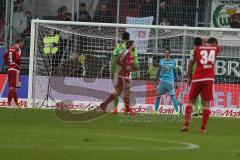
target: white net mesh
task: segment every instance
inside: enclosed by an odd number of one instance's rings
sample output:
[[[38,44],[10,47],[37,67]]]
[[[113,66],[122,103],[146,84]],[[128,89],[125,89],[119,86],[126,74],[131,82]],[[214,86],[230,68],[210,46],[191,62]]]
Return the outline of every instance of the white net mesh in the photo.
[[[122,33],[128,28],[115,26],[111,27],[107,24],[103,24],[96,26],[71,23],[62,24],[46,23],[36,23],[35,49],[33,62],[34,64],[32,88],[33,90],[32,97],[35,106],[56,106],[56,102],[66,101],[71,101],[73,105],[69,106],[80,109],[86,108],[87,104],[102,102],[109,94],[113,89],[113,85],[110,72],[112,55],[115,44],[120,42]],[[172,48],[172,58],[177,62],[178,72],[181,79],[181,83],[180,88],[176,90],[177,98],[183,102],[186,102],[187,93],[185,80],[186,70],[190,53],[194,46],[193,41],[194,37],[199,36],[204,38],[214,36],[218,39],[223,50],[217,61],[216,65],[215,100],[211,106],[218,107],[240,107],[239,97],[240,87],[240,70],[239,66],[240,60],[240,31],[233,32],[201,29],[198,30],[189,28],[171,27],[167,27],[140,28],[135,28],[135,32],[131,32],[131,39],[135,40],[146,39],[136,45],[139,51],[140,75],[139,79],[133,75],[131,104],[137,106],[144,104],[153,105],[155,97],[155,88],[152,82],[155,78],[159,60],[164,56],[163,54],[166,47]],[[164,101],[165,105],[172,105],[167,96]],[[137,39],[134,34],[139,36]],[[128,29],[132,27],[129,24]],[[149,30],[149,36],[146,30]]]

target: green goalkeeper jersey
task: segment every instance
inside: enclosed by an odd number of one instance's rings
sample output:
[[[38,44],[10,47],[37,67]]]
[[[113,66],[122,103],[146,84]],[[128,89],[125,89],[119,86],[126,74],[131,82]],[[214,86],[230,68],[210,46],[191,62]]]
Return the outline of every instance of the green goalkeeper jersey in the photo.
[[[124,52],[126,49],[126,42],[121,42],[123,43],[119,43],[115,46],[112,59],[111,70],[111,74],[118,74],[121,68],[117,63],[117,61],[119,54]],[[134,60],[134,65],[137,67],[139,67],[138,53],[137,49],[133,52]],[[133,78],[140,77],[140,71],[136,72],[135,71],[132,75]]]

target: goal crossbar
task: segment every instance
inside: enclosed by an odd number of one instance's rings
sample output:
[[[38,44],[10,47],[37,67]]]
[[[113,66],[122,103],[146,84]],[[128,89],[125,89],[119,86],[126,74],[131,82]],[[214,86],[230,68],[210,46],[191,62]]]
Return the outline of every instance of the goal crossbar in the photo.
[[[104,27],[109,27],[128,28],[135,28],[154,29],[168,29],[172,30],[176,29],[177,30],[196,31],[210,31],[229,32],[240,32],[240,29],[228,28],[221,28],[203,27],[198,27],[180,26],[173,26],[155,25],[143,25],[129,24],[125,24],[107,23],[103,23],[85,22],[65,21],[60,21],[42,20],[32,20],[32,23],[47,24],[56,24],[56,25],[60,24],[65,25],[73,25],[86,26],[99,27],[103,26]]]

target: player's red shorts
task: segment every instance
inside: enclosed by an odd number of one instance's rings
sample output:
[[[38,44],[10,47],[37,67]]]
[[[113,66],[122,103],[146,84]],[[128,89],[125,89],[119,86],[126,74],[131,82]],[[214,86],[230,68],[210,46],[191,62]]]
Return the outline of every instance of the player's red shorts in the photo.
[[[203,100],[206,101],[212,101],[214,99],[213,96],[213,88],[214,82],[210,80],[209,81],[205,81],[193,82],[191,84],[189,93],[188,98],[190,100],[196,99],[198,96],[200,94]]]
[[[8,71],[8,75],[9,87],[18,88],[19,88],[21,84],[20,83],[20,71],[19,71],[15,69],[9,69]]]
[[[124,90],[125,89],[129,89],[131,85],[130,84],[130,79],[121,77],[117,77],[117,82],[115,82],[114,86],[118,88],[119,89]]]

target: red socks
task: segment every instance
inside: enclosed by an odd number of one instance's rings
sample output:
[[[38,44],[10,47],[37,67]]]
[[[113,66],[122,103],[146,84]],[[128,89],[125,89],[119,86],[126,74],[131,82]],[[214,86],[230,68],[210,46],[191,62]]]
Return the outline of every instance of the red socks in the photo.
[[[187,105],[185,111],[185,121],[184,126],[189,127],[189,123],[190,121],[193,108],[191,105]]]
[[[209,117],[211,113],[210,109],[206,108],[204,108],[203,113],[202,125],[201,129],[206,129],[206,127]]]
[[[13,92],[13,97],[14,101],[17,106],[20,105],[18,103],[18,99],[16,91]]]
[[[106,106],[111,102],[114,100],[115,96],[114,94],[110,94],[108,98],[104,101],[104,105],[106,105]]]
[[[111,102],[113,101],[116,96],[115,94],[110,94],[108,98],[102,103],[106,106]],[[128,97],[124,97],[124,102],[126,110],[126,111],[130,111],[130,98]]]
[[[128,97],[124,97],[124,104],[127,112],[130,111],[130,98]]]
[[[9,90],[8,95],[8,106],[11,106],[11,102],[13,97],[13,91],[11,90]]]
[[[13,90],[9,90],[8,95],[8,106],[11,106],[11,102],[13,98],[15,103],[18,107],[18,98],[16,93],[17,92]]]
[[[185,127],[189,127],[189,123],[190,121],[193,108],[191,105],[187,105],[185,111],[185,121],[184,125]],[[202,124],[201,129],[206,129],[206,127],[209,117],[211,113],[210,109],[206,108],[204,108],[203,113]]]

